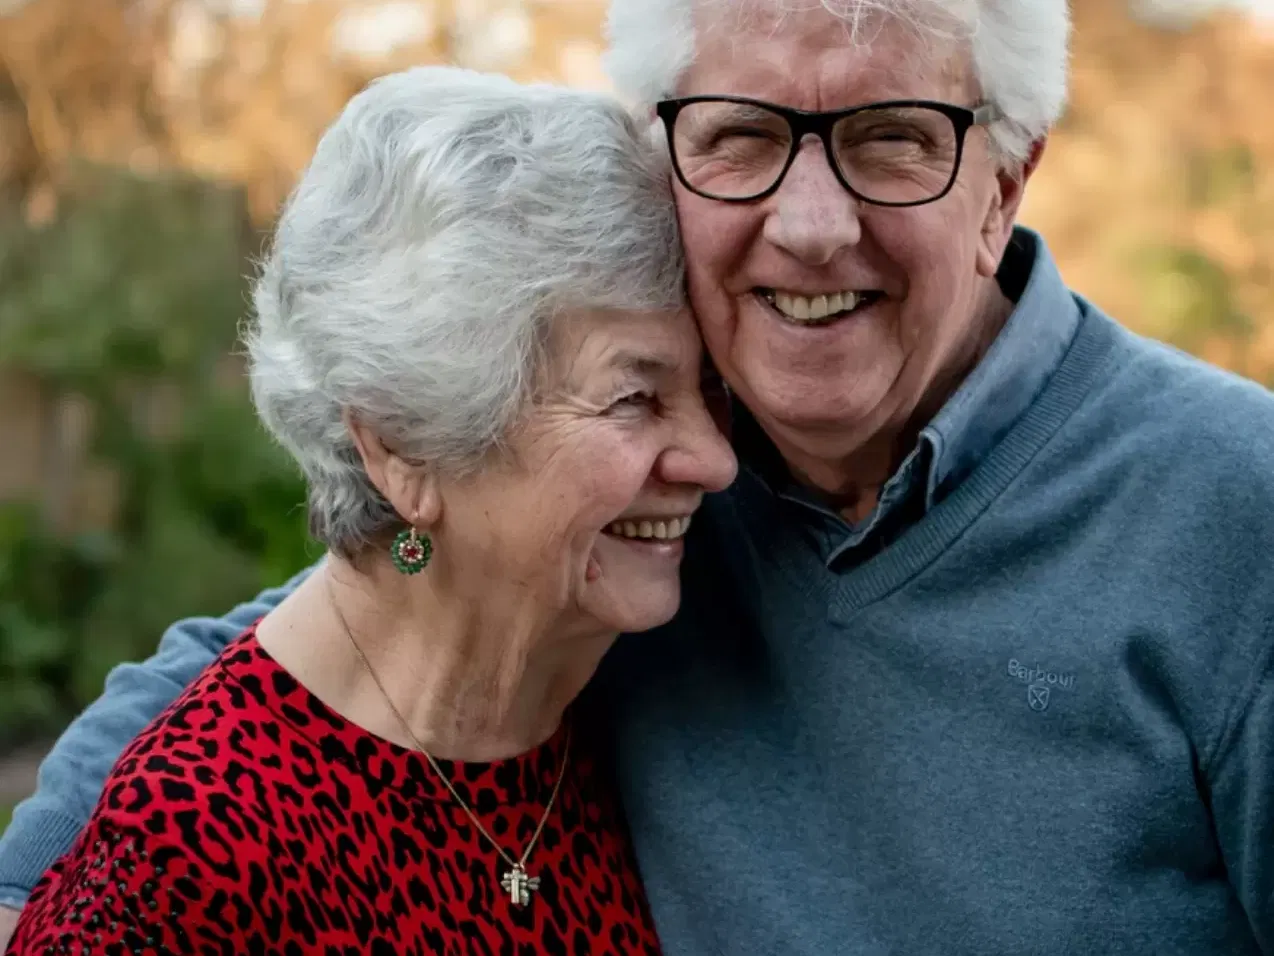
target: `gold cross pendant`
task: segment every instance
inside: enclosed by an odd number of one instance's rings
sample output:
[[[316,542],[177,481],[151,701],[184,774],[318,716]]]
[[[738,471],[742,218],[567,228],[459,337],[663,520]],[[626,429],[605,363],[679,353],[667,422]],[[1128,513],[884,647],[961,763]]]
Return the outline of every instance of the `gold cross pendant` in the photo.
[[[516,864],[511,870],[504,875],[501,881],[501,887],[509,894],[512,904],[520,908],[530,903],[531,893],[539,889],[540,877],[529,877],[521,864]]]

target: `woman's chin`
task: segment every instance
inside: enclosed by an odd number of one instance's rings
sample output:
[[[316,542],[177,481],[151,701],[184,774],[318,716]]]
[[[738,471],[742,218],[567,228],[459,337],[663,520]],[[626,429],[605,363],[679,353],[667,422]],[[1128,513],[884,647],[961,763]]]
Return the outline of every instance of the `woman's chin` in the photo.
[[[679,580],[675,578],[665,582],[623,582],[600,580],[590,585],[585,604],[590,616],[605,623],[608,628],[621,632],[637,633],[655,628],[667,623],[674,617],[679,607],[681,597]]]
[[[583,593],[586,610],[595,618],[620,631],[633,632],[647,630],[665,624],[675,615],[680,603],[680,565],[684,550],[684,539],[639,540],[603,533],[595,540],[590,562],[590,574]]]
[[[623,627],[624,632],[637,633],[653,629],[668,623],[675,617],[680,605],[680,589],[678,585],[672,595],[665,595],[659,600],[651,600],[643,607],[641,615],[635,615],[633,619]]]

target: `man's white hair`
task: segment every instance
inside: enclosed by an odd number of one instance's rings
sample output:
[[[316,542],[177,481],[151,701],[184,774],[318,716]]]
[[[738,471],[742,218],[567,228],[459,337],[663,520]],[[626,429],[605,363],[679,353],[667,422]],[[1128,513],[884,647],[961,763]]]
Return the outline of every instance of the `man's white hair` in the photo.
[[[683,266],[666,168],[622,105],[606,95],[546,86],[522,86],[504,77],[430,66],[384,77],[353,98],[326,134],[284,210],[254,290],[255,321],[247,334],[252,394],[263,422],[302,467],[309,483],[311,530],[316,538],[342,553],[353,554],[402,521],[369,482],[343,419],[349,415],[368,425],[399,453],[447,473],[464,474],[497,447],[529,400],[554,319],[589,309],[652,310],[675,308],[684,303]]]
[[[695,59],[695,13],[720,16],[727,11],[736,21],[745,6],[791,15],[822,7],[847,22],[846,42],[870,43],[869,19],[890,16],[938,40],[952,38],[964,44],[983,97],[998,107],[1004,117],[989,129],[994,143],[1005,160],[1019,162],[1027,157],[1032,143],[1044,135],[1060,116],[1066,101],[1070,23],[1067,0],[610,0],[607,31],[610,48],[604,63],[617,92],[646,109],[661,99],[676,95],[681,77]]]

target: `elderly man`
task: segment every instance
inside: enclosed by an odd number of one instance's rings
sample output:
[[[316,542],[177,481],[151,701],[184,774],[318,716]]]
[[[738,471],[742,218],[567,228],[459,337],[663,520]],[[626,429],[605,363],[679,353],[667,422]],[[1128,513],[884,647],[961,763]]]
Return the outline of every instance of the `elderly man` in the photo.
[[[611,75],[668,135],[694,305],[709,352],[731,392],[732,436],[743,467],[736,484],[707,505],[687,550],[685,601],[676,621],[657,632],[623,639],[597,680],[594,706],[614,732],[616,767],[657,926],[668,954],[1274,954],[1274,561],[1274,396],[1129,333],[1065,287],[1041,238],[1013,224],[1024,191],[1063,103],[1068,22],[1064,0],[834,0],[821,3],[613,0]],[[244,625],[280,599],[284,588],[217,620],[176,624],[150,663],[121,669],[44,765],[40,793],[19,810],[0,854],[0,883],[14,904],[77,831],[116,752]]]

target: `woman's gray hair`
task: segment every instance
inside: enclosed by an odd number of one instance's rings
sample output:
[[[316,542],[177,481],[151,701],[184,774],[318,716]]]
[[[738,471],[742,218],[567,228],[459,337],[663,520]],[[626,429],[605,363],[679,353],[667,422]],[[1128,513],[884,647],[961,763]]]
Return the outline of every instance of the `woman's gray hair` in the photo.
[[[403,521],[369,482],[347,428],[347,414],[368,426],[400,454],[446,473],[464,474],[497,447],[532,395],[541,351],[556,316],[589,309],[652,310],[675,308],[684,303],[683,263],[665,163],[620,103],[605,95],[553,87],[520,85],[508,78],[443,67],[424,67],[380,78],[352,100],[326,134],[284,209],[253,292],[255,321],[246,334],[253,399],[264,424],[295,458],[308,478],[311,533],[339,553],[354,554]]]
[[[941,41],[955,39],[969,52],[974,78],[986,100],[998,106],[1003,118],[990,126],[991,139],[1005,165],[1023,162],[1033,142],[1044,136],[1061,115],[1066,99],[1069,58],[1070,19],[1067,0],[610,0],[607,31],[610,48],[604,63],[617,91],[643,109],[676,94],[680,79],[696,57],[695,13],[717,6],[723,30],[751,9],[766,9],[789,15],[822,7],[847,22],[847,42],[869,43],[872,31],[867,22],[882,15],[895,17],[924,35]]]

